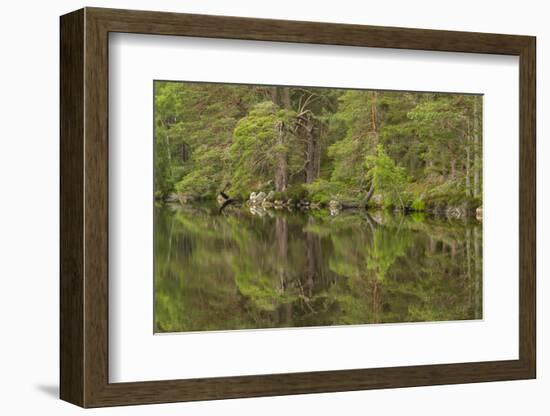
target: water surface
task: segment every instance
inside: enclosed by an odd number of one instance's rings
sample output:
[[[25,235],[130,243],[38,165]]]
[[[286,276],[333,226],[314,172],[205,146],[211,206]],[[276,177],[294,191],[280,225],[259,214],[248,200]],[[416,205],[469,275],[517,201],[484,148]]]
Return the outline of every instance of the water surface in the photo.
[[[385,212],[345,211],[333,216],[325,210],[302,212],[251,210],[247,207],[231,207],[220,214],[214,205],[163,205],[155,207],[155,332],[173,332],[412,322],[480,319],[482,315],[482,226],[477,220],[455,221],[425,217],[419,214],[406,216]]]

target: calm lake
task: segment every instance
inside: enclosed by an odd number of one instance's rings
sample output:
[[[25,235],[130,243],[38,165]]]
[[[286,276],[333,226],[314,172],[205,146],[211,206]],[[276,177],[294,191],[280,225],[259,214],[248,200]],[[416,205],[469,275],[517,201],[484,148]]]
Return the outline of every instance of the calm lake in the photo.
[[[426,217],[420,214],[404,215],[385,212],[344,211],[332,216],[328,210],[301,212],[251,210],[247,206],[227,208],[221,215],[215,205],[178,205],[162,204],[155,207],[155,332],[171,332],[366,324],[481,319],[482,313],[482,224],[474,219],[463,221]]]

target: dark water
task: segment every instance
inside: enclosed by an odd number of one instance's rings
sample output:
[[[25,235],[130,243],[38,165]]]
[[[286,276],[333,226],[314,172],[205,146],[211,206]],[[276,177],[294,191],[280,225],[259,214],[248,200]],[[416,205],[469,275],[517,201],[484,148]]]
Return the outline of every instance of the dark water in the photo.
[[[232,208],[219,215],[215,206],[178,206],[162,205],[155,208],[155,332],[170,332],[359,324],[480,319],[482,315],[482,226],[477,220],[463,221],[436,220],[419,215],[405,216],[388,213],[343,212],[332,217],[328,211],[316,211],[305,214],[276,211],[252,213],[248,208]]]

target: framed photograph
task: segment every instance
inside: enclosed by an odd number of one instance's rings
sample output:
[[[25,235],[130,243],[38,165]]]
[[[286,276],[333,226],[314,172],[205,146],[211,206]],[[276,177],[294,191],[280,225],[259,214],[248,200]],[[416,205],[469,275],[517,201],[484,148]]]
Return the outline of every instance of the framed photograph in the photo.
[[[61,16],[61,211],[60,398],[83,407],[92,407],[526,379],[536,378],[535,285],[536,212],[535,175],[535,37],[91,8]]]

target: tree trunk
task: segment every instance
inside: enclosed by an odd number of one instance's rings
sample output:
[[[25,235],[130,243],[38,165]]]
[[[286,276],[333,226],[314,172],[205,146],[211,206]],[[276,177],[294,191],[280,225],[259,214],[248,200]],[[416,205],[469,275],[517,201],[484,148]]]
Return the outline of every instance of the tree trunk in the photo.
[[[375,91],[372,92],[371,109],[371,130],[373,138],[372,147],[374,151],[379,142],[378,131],[378,121],[377,123],[378,116],[377,103],[378,93]],[[368,204],[374,193],[374,181],[371,179],[370,185],[366,195],[361,204],[365,209],[368,205]]]
[[[381,322],[380,315],[381,307],[381,303],[379,283],[377,278],[375,278],[372,288],[372,311],[373,319],[371,323],[375,324]]]
[[[280,98],[281,102],[280,105],[286,109],[290,109],[291,107],[290,92],[290,88],[288,87],[279,87],[280,89]]]
[[[283,150],[287,144],[287,138],[284,124],[281,122],[276,126],[277,132],[277,147],[282,148],[277,153],[276,159],[277,161],[275,172],[275,177],[274,179],[276,191],[281,192],[286,191],[288,184],[288,168],[287,151]],[[272,87],[272,99],[274,103],[283,108],[287,109],[291,109],[290,94],[290,87]]]
[[[377,103],[378,93],[375,91],[372,92],[371,109],[371,124],[372,122],[371,128],[373,132],[375,135],[376,142],[378,141],[378,125],[377,127],[378,122],[377,121],[378,117],[377,110]]]
[[[479,231],[480,227],[476,226],[473,230],[474,244],[474,259],[475,293],[474,297],[475,301],[475,318],[477,319],[481,318],[482,314],[482,304],[481,300],[482,292],[482,254],[483,249],[482,236],[481,232]]]
[[[305,182],[310,183],[319,177],[320,169],[321,148],[320,141],[320,127],[317,121],[311,116],[302,118],[302,129],[304,133],[306,144],[306,153],[305,176]]]
[[[275,104],[279,105],[280,101],[279,100],[279,87],[275,87],[271,88],[271,99]]]
[[[280,291],[282,292],[286,290],[287,283],[286,262],[287,257],[288,253],[288,225],[286,217],[276,217],[275,222],[275,237],[277,248],[277,254],[278,258],[277,265],[277,272],[279,279]]]
[[[307,248],[306,252],[307,258],[307,276],[306,287],[308,292],[308,296],[310,299],[313,295],[313,291],[316,279],[318,281],[318,275],[320,268],[320,261],[321,257],[320,248],[320,238],[316,235],[307,231],[306,236],[306,244]],[[308,222],[308,226],[315,226],[315,221],[313,217],[309,217]]]
[[[320,176],[321,157],[322,149],[322,138],[323,126],[321,122],[317,121],[316,123],[315,136],[316,137],[315,142],[315,146],[313,156],[313,162],[314,180]]]
[[[465,138],[466,142],[466,161],[465,166],[466,170],[465,175],[465,182],[466,194],[469,198],[471,195],[471,173],[470,169],[471,165],[471,134],[470,123],[468,120],[467,127],[467,134]]]
[[[474,171],[473,196],[477,198],[481,193],[481,185],[480,181],[481,173],[481,155],[480,136],[481,132],[480,119],[480,114],[478,102],[480,98],[476,97],[474,100],[474,128],[473,130],[474,166],[473,165]]]
[[[283,192],[286,190],[288,182],[288,170],[287,151],[279,150],[277,154],[277,164],[275,174],[275,187],[277,192]],[[277,145],[282,147],[286,145],[286,139],[285,135],[284,126],[282,122],[277,125]]]
[[[453,160],[451,160],[451,178],[454,180],[456,177],[456,162],[453,158]]]
[[[435,254],[437,251],[437,240],[431,236],[429,238],[429,250],[430,254]]]
[[[188,161],[190,156],[189,147],[186,142],[183,143],[181,143],[180,148],[180,154],[181,162],[183,163]]]
[[[277,105],[282,108],[289,109],[291,108],[290,89],[289,87],[271,87],[271,98],[273,102]]]
[[[171,146],[170,139],[168,135],[165,136],[166,147],[167,157],[170,175],[172,178],[173,174],[173,170],[171,154]]]
[[[466,268],[466,276],[468,281],[469,287],[469,294],[470,304],[472,305],[475,298],[474,288],[472,275],[471,268],[471,229],[468,227],[466,230],[465,238],[466,242],[465,252]]]
[[[374,182],[375,181],[371,180],[370,186],[365,197],[362,202],[362,204],[361,204],[363,208],[367,208],[368,204],[374,193]]]

